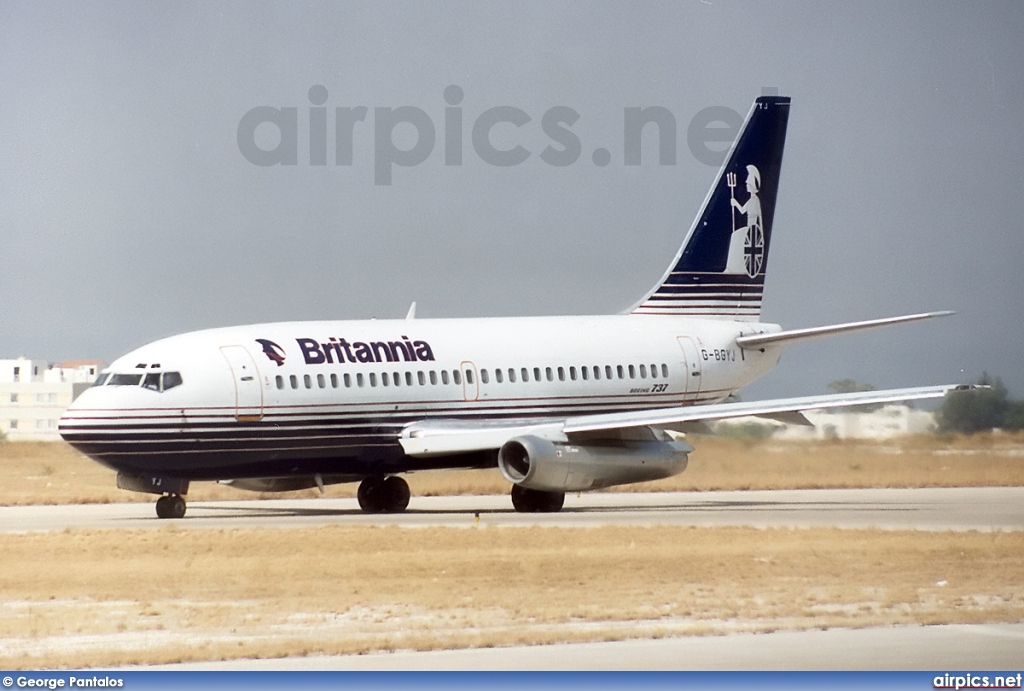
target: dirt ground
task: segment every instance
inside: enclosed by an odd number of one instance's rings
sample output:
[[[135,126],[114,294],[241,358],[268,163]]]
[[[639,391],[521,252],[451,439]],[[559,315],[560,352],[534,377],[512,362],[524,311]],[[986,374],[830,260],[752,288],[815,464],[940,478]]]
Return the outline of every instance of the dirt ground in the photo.
[[[44,669],[412,649],[417,650],[835,627],[1024,621],[1024,533],[955,533],[907,531],[653,527],[555,528],[418,528],[337,526],[313,529],[184,530],[170,525],[140,531],[68,530],[56,533],[0,534],[0,669]],[[677,478],[623,489],[663,490],[1024,485],[1024,436],[991,435],[966,439],[924,437],[886,444],[749,442],[698,437],[688,471]],[[149,501],[154,498],[115,489],[113,472],[85,459],[64,444],[0,444],[0,504]],[[409,481],[416,494],[507,493],[508,486],[496,471],[417,473]],[[190,500],[236,499],[259,496],[210,483],[195,484]],[[328,487],[333,496],[352,495],[355,487]]]
[[[0,668],[17,669],[97,666],[410,649],[435,649],[814,628],[947,623],[1014,622],[1024,620],[1024,534],[807,529],[689,528],[407,528],[338,526],[319,529],[74,531],[0,536],[4,567],[0,572]]]

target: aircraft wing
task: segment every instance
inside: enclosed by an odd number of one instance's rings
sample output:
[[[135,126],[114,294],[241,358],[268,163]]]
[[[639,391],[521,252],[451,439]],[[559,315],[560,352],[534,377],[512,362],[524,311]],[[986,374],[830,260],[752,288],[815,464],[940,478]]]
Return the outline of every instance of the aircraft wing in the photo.
[[[781,419],[800,420],[800,411],[943,397],[950,390],[972,387],[949,385],[800,397],[753,402],[737,402],[576,416],[560,419],[531,419],[484,422],[441,420],[412,423],[404,429],[399,440],[405,452],[412,456],[428,456],[497,449],[510,439],[522,435],[538,436],[553,441],[568,441],[572,436],[596,432],[625,431],[643,427],[665,428],[670,429],[685,423],[701,423],[745,416],[757,416]]]

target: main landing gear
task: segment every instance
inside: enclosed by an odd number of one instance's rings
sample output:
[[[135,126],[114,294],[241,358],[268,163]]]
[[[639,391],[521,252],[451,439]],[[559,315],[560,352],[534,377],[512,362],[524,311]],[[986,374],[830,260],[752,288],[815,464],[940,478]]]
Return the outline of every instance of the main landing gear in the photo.
[[[511,497],[513,505],[516,511],[522,513],[552,513],[560,511],[564,504],[565,492],[554,492],[526,489],[514,484],[511,491]]]
[[[158,518],[165,519],[170,518],[179,519],[185,516],[186,510],[186,502],[182,496],[175,494],[161,496],[156,503],[156,511]]]
[[[396,476],[382,477],[366,477],[359,485],[357,496],[360,508],[367,513],[399,513],[405,511],[409,503],[411,493],[408,485],[404,479]]]

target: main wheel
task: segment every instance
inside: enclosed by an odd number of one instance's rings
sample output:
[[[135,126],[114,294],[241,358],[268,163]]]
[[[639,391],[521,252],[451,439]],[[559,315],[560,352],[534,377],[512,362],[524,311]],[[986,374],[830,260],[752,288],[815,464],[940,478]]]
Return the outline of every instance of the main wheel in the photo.
[[[409,487],[405,480],[396,476],[384,477],[368,477],[361,482],[357,492],[357,498],[361,509],[367,513],[398,513],[403,511],[407,508],[411,495]]]
[[[379,513],[383,511],[384,487],[384,478],[378,477],[367,477],[360,484],[357,493],[357,497],[360,508],[366,513]]]
[[[515,511],[523,513],[533,513],[538,512],[551,513],[560,511],[564,504],[565,494],[561,492],[551,492],[526,489],[514,484],[511,491],[511,498]]]
[[[385,511],[389,513],[400,513],[407,509],[411,496],[411,491],[406,481],[402,478],[395,476],[390,476],[383,481],[383,485],[385,500]]]

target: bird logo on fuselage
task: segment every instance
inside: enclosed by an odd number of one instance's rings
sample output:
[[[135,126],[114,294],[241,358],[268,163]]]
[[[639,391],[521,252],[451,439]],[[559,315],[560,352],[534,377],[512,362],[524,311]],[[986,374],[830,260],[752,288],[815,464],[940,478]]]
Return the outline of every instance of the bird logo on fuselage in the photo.
[[[263,351],[271,361],[274,361],[279,367],[284,365],[285,359],[285,354],[282,348],[272,341],[265,339],[255,339],[257,343],[261,344]]]

